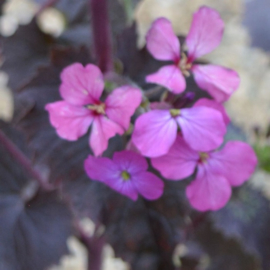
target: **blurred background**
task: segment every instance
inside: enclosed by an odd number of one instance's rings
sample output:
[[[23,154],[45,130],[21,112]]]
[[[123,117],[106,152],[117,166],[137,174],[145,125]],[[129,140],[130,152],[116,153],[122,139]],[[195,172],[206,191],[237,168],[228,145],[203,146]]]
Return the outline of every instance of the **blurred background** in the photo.
[[[119,4],[125,8],[128,25],[136,20],[138,37],[137,42],[138,49],[145,45],[145,35],[154,19],[163,16],[171,20],[175,31],[178,35],[187,35],[193,14],[200,6],[205,5],[216,8],[225,22],[225,31],[221,45],[212,53],[204,57],[213,63],[222,65],[235,70],[239,73],[241,80],[240,88],[236,91],[225,105],[233,124],[242,131],[246,140],[254,146],[259,157],[260,165],[256,173],[250,181],[250,185],[262,192],[266,198],[270,199],[270,144],[270,45],[270,0],[224,0],[220,1],[212,0],[149,0],[133,1],[119,0]],[[0,31],[2,36],[7,37],[12,36],[20,25],[27,25],[38,12],[37,20],[41,30],[55,37],[62,35],[66,28],[69,14],[63,9],[52,6],[44,7],[46,1],[24,0],[6,0],[2,7],[2,14],[0,18]],[[81,243],[71,236],[68,240],[68,246],[71,255],[63,257],[59,265],[54,266],[48,270],[85,270],[87,262],[87,252]],[[4,71],[0,71],[0,118],[5,121],[11,121],[13,114],[13,100],[11,92],[8,86],[9,77]],[[106,246],[104,250],[104,270],[128,270],[130,266],[119,259],[115,258],[111,246]],[[86,25],[72,29],[69,35],[75,34],[82,36],[89,32]],[[87,218],[82,224],[91,235],[94,224]],[[186,247],[178,246],[176,252],[184,252]],[[112,20],[114,11],[111,11]]]

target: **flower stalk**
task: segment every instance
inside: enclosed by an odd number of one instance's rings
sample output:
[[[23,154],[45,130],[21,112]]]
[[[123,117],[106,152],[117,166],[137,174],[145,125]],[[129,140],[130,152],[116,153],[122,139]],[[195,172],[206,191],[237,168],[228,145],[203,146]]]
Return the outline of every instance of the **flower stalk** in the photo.
[[[92,52],[94,57],[97,62],[97,64],[103,73],[104,73],[113,69],[112,52],[111,32],[110,27],[109,17],[107,5],[107,0],[90,0],[90,11],[92,22],[93,45]]]
[[[37,181],[44,190],[50,190],[53,188],[52,187],[45,183],[45,182],[42,177],[33,167],[30,160],[26,157],[20,149],[11,141],[10,141],[2,131],[0,131],[0,144],[1,144],[5,147],[7,151],[26,171],[30,177]]]

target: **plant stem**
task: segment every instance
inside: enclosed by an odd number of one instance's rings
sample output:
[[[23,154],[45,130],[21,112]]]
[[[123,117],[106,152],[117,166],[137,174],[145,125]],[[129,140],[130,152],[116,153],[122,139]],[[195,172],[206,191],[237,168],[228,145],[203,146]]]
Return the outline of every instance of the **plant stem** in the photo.
[[[87,249],[88,255],[88,265],[87,269],[90,270],[101,270],[102,266],[102,253],[105,242],[103,236],[96,236],[95,234],[92,236],[88,236],[84,231],[82,227],[80,226],[78,221],[76,221],[75,226],[79,235],[80,241],[84,244]]]
[[[40,174],[35,170],[34,170],[30,161],[23,153],[12,141],[8,139],[4,133],[0,130],[0,144],[2,144],[13,158],[27,171],[28,175],[34,178],[40,185],[44,190],[51,190],[51,187],[47,184],[44,181]]]
[[[149,206],[149,202],[144,199],[143,199],[149,224],[149,226],[152,232],[154,240],[156,243],[158,254],[159,260],[159,264],[158,269],[174,270],[175,268],[172,261],[172,257],[173,253],[176,243],[175,243],[171,240],[171,236],[172,234],[170,225],[168,224],[167,220],[166,220],[162,218],[162,220],[159,215],[154,213],[154,211],[151,212],[151,208]]]
[[[107,4],[107,0],[90,0],[90,10],[92,21],[93,45],[93,55],[96,60],[98,65],[102,72],[106,72],[112,70],[113,66],[112,58],[112,54],[111,35],[109,19]]]

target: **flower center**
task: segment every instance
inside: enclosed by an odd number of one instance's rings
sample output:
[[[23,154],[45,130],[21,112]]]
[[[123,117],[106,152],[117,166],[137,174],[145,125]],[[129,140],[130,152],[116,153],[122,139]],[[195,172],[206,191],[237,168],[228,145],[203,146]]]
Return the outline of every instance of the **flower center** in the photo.
[[[180,109],[170,109],[170,113],[172,117],[174,117],[179,116],[181,112]]]
[[[105,103],[101,103],[99,104],[87,105],[87,107],[86,105],[87,109],[91,110],[99,114],[105,114]]]
[[[124,181],[126,181],[130,180],[130,174],[126,171],[122,171],[121,175]]]
[[[203,163],[206,163],[208,158],[209,158],[209,154],[204,152],[200,152],[199,155],[200,159],[198,160]]]
[[[181,59],[179,63],[179,67],[181,71],[184,76],[189,77],[190,75],[190,70],[192,66],[192,63],[188,62],[188,58],[187,58],[186,54],[182,53],[181,55]]]

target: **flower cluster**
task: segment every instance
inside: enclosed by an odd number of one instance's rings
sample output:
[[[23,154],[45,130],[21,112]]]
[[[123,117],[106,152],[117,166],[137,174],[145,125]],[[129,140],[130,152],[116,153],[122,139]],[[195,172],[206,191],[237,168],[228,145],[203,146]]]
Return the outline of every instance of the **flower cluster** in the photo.
[[[113,158],[100,157],[108,146],[108,140],[117,134],[122,135],[129,129],[132,117],[144,98],[141,89],[128,85],[117,88],[107,95],[102,95],[104,84],[103,76],[98,67],[89,63],[85,68],[80,64],[76,63],[64,69],[61,76],[60,94],[64,100],[45,105],[50,117],[50,121],[61,138],[73,141],[84,135],[91,125],[89,144],[93,152],[85,161],[84,165],[87,175],[92,179],[103,183],[122,194],[134,200],[138,199],[138,194],[150,200],[158,199],[163,194],[164,183],[158,176],[147,171],[149,158],[153,167],[166,179],[175,181],[185,179],[195,173],[195,179],[187,186],[186,195],[193,207],[200,211],[217,210],[224,206],[230,198],[232,186],[238,186],[244,183],[254,171],[257,163],[256,155],[250,146],[244,142],[234,141],[229,142],[220,150],[216,150],[223,144],[226,127],[230,121],[222,104],[239,87],[239,77],[235,71],[220,66],[209,64],[201,64],[195,60],[213,50],[221,43],[224,25],[218,13],[213,9],[206,7],[201,7],[194,15],[190,30],[185,41],[188,51],[181,51],[179,40],[173,31],[171,23],[166,18],[160,18],[154,21],[146,37],[148,51],[158,60],[171,61],[172,64],[163,66],[157,72],[146,77],[147,82],[161,85],[177,97],[187,89],[185,77],[192,75],[201,90],[206,90],[212,99],[205,98],[197,100],[194,104],[181,105],[164,101],[151,103],[147,111],[136,118],[131,138],[124,151],[114,153]]]

